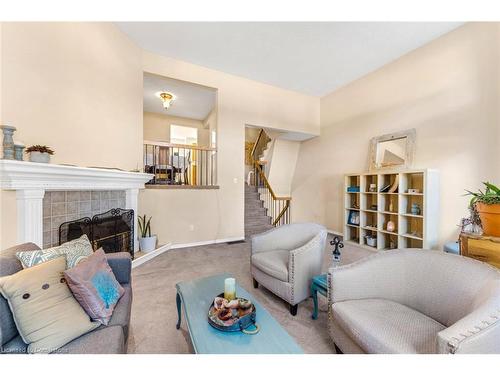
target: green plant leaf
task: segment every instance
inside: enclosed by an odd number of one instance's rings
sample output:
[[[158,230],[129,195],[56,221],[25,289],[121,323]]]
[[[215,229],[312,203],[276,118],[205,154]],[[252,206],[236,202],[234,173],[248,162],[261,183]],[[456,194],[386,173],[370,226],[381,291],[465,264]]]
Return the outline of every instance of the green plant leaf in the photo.
[[[150,224],[151,220],[151,216],[147,222],[146,227],[146,233],[148,237],[151,237],[151,226]]]
[[[488,182],[483,182],[484,185],[487,186],[488,189],[496,193],[496,194],[500,194],[500,188]]]
[[[148,221],[147,218],[147,216],[145,215],[138,217],[138,223],[141,237],[147,237],[148,235],[148,231],[150,234],[150,226],[151,216]]]
[[[473,207],[477,203],[481,203],[489,205],[496,204],[500,204],[500,189],[495,185],[488,182],[482,182],[486,188],[484,192],[480,189],[476,192],[472,192],[466,189],[467,195],[471,195],[472,197],[468,206]]]
[[[138,224],[141,236],[142,238],[143,230],[143,223],[142,218],[140,215],[138,218]]]

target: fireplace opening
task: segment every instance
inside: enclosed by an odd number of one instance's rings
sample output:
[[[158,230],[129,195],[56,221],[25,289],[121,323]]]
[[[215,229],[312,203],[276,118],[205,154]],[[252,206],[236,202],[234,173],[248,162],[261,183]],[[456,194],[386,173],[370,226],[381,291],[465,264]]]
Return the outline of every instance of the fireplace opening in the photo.
[[[133,260],[134,254],[134,211],[131,209],[127,210],[116,208],[103,213],[95,215],[91,218],[85,217],[75,220],[62,223],[59,228],[59,245],[80,237],[85,233],[90,241],[94,250],[101,248],[107,253],[112,253],[124,251],[129,252]]]

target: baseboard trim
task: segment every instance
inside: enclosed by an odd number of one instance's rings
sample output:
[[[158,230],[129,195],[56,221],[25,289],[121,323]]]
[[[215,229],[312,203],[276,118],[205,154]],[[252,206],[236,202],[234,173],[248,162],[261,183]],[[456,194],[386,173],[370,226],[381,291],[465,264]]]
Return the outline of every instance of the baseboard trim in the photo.
[[[149,253],[145,254],[140,257],[133,260],[132,263],[132,268],[138,267],[139,266],[145,263],[159,255],[171,249],[172,248],[172,244],[171,243],[167,243],[167,244],[161,246],[154,250]]]
[[[203,241],[189,243],[173,244],[172,244],[170,248],[173,249],[177,249],[190,247],[194,247],[207,245],[223,243],[229,242],[240,241],[245,239],[245,237],[232,237],[228,238],[219,239]]]
[[[190,247],[194,247],[206,245],[216,244],[230,242],[241,241],[245,239],[245,237],[231,237],[229,238],[218,239],[214,240],[202,241],[190,243],[176,244],[168,243],[159,247],[153,251],[140,257],[133,260],[132,263],[132,268],[137,267],[160,255],[169,250],[185,248]]]
[[[220,243],[233,242],[245,240],[245,239],[244,235],[243,237],[233,237],[222,239],[215,240],[215,243]]]

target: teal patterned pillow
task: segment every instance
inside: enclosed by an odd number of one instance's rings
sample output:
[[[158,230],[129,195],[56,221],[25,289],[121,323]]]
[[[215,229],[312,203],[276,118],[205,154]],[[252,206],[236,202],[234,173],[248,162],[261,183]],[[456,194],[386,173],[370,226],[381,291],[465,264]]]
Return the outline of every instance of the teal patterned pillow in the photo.
[[[54,259],[66,255],[57,247],[47,249],[30,251],[17,252],[16,256],[19,260],[24,268],[28,268]]]
[[[22,264],[23,268],[28,268],[36,265],[62,256],[66,256],[66,268],[69,269],[73,267],[84,259],[93,254],[93,249],[86,235],[83,235],[79,238],[65,243],[57,247],[33,251],[17,252],[16,255]]]

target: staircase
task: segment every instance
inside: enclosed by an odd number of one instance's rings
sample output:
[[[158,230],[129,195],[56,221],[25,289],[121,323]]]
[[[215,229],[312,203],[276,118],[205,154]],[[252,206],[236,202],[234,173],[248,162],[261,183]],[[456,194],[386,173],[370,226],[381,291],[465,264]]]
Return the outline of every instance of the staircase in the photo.
[[[249,186],[245,184],[245,238],[250,238],[252,235],[264,232],[272,228],[271,217],[267,216],[266,210],[263,205],[263,201],[260,199],[255,186]]]
[[[245,238],[249,239],[252,235],[264,232],[277,226],[290,223],[290,205],[291,197],[284,197],[276,196],[267,179],[263,168],[267,161],[261,160],[271,140],[264,130],[261,129],[249,157],[251,161],[254,174],[253,186],[245,185]]]

